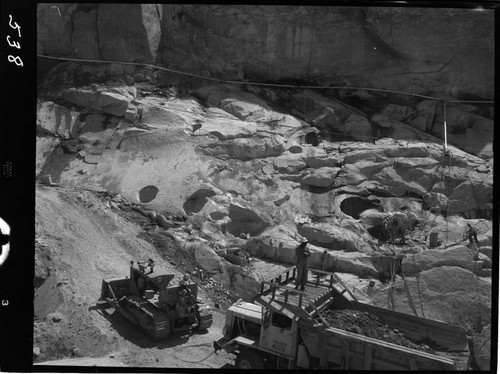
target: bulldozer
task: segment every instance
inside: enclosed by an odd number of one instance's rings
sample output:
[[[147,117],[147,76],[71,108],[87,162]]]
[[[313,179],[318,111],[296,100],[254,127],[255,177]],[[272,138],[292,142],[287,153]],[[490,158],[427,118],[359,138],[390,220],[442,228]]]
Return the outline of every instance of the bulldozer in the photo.
[[[130,276],[125,278],[103,279],[100,301],[106,302],[113,307],[130,322],[140,328],[155,341],[168,338],[172,332],[191,330],[207,330],[212,324],[212,315],[210,307],[197,298],[198,294],[198,287],[196,283],[191,283],[186,275],[177,285],[171,284],[175,276],[161,269],[146,271],[146,267],[143,262],[139,261],[136,266],[132,261],[130,267]]]

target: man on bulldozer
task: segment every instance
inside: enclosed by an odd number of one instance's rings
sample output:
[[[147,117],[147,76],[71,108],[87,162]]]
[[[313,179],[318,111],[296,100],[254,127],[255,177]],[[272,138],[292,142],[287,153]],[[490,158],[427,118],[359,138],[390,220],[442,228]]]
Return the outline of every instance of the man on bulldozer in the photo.
[[[191,293],[191,289],[189,288],[190,282],[191,284],[188,273],[187,275],[186,273],[180,281],[179,280],[179,285],[181,288],[179,292],[179,293],[182,297],[187,296],[189,296]]]

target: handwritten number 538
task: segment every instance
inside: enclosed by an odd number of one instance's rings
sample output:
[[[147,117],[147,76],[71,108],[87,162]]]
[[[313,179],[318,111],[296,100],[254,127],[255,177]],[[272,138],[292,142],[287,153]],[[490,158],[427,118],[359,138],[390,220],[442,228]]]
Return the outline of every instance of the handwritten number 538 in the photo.
[[[12,23],[13,20],[11,15],[9,13],[9,25],[12,29],[17,30],[19,38],[21,37],[21,30],[20,32],[21,27],[15,22]],[[8,55],[8,60],[9,62],[13,62],[18,66],[23,66],[23,62],[19,56],[16,56]],[[6,39],[10,47],[21,49],[19,42],[13,41],[10,40],[10,35],[7,35]]]

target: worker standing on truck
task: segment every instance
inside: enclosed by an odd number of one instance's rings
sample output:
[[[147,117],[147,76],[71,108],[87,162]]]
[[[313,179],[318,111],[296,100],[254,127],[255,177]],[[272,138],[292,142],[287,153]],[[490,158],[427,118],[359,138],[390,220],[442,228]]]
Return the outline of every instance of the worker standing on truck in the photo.
[[[305,285],[307,281],[307,275],[308,271],[307,266],[307,258],[311,255],[307,247],[308,242],[305,238],[299,245],[296,249],[296,258],[297,276],[295,289],[299,289],[299,286],[301,291],[305,291]]]

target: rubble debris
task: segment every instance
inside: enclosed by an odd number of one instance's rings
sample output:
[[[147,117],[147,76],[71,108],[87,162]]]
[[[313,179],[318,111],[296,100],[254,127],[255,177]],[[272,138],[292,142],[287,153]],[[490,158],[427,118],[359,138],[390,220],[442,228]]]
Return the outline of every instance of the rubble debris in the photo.
[[[378,317],[368,313],[354,310],[334,310],[328,309],[322,312],[323,317],[332,327],[342,329],[351,332],[402,346],[409,348],[427,352],[434,353],[434,350],[425,344],[413,341],[406,337],[405,334],[396,329],[391,329],[386,325],[384,325]]]

